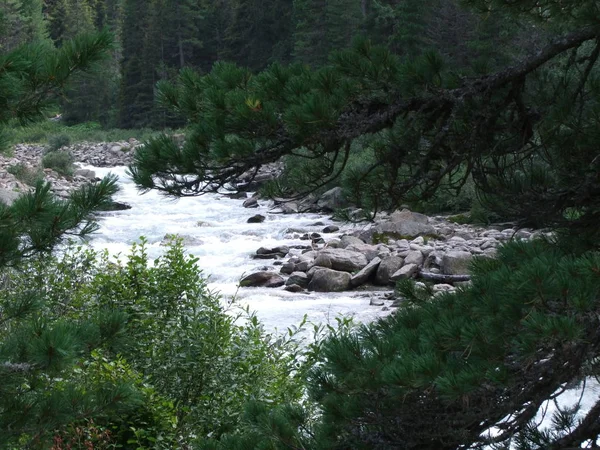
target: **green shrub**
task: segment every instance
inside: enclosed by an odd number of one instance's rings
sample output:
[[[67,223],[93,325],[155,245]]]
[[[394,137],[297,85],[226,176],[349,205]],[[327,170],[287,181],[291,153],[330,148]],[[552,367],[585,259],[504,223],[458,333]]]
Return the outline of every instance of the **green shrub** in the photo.
[[[4,372],[0,363],[0,376],[9,376],[0,387],[0,443],[19,442],[22,449],[35,439],[40,448],[49,448],[48,443],[58,436],[65,442],[71,442],[73,430],[93,425],[94,430],[109,430],[106,440],[118,448],[185,448],[196,438],[238,431],[245,404],[252,399],[277,405],[300,400],[303,394],[302,376],[306,373],[319,347],[313,343],[302,358],[299,344],[295,340],[298,328],[281,337],[267,334],[256,317],[230,304],[226,309],[220,298],[209,291],[194,257],[186,255],[180,240],[173,240],[163,256],[150,264],[143,239],[124,260],[81,248],[67,250],[62,256],[33,260],[25,270],[7,273],[11,280],[0,295],[0,337],[0,358],[33,366],[36,370]],[[55,359],[47,359],[56,345],[61,349]],[[26,409],[28,402],[40,402],[40,408]],[[163,446],[155,447],[151,442],[160,442]]]
[[[48,145],[47,152],[53,152],[57,151],[63,147],[70,145],[72,139],[66,134],[58,134],[60,135],[51,136],[48,140]]]
[[[23,163],[17,163],[6,168],[7,172],[13,175],[20,181],[30,186],[35,186],[39,181],[43,179],[43,175],[42,171],[38,168],[32,168]]]
[[[42,162],[43,167],[52,169],[58,173],[65,176],[72,176],[74,171],[73,158],[69,152],[63,151],[54,151],[49,153],[48,153],[43,157]]]

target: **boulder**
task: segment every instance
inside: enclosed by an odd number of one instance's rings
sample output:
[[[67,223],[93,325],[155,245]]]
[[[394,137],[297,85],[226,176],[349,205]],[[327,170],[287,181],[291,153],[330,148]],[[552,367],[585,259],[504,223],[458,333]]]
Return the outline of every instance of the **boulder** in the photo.
[[[404,262],[406,264],[414,264],[418,266],[422,264],[424,260],[423,254],[418,250],[414,250],[409,252],[407,256],[405,257]]]
[[[248,223],[261,223],[265,221],[266,217],[260,214],[256,214],[248,219],[247,222]]]
[[[399,211],[396,211],[390,215],[390,222],[402,222],[407,221],[421,223],[426,225],[429,221],[428,216],[418,213],[413,212],[405,208]]]
[[[279,275],[273,272],[264,271],[260,271],[247,276],[243,278],[240,282],[240,287],[269,287],[271,288],[283,286],[285,284],[285,280]]]
[[[336,248],[327,248],[320,251],[315,262],[316,265],[320,257],[327,257],[331,263],[331,268],[335,270],[350,272],[357,271],[365,267],[368,263],[366,256],[361,253],[344,249]]]
[[[339,247],[341,248],[345,248],[349,246],[350,245],[361,245],[365,244],[365,242],[359,238],[354,236],[349,235],[345,235],[341,237]]]
[[[359,271],[359,272],[352,276],[351,281],[351,286],[356,287],[366,283],[373,274],[376,273],[378,267],[382,260],[378,257],[376,257],[370,261],[369,264]]]
[[[341,187],[336,187],[327,191],[321,195],[317,202],[317,206],[321,209],[327,211],[334,211],[334,210],[346,207],[348,203],[344,195]]]
[[[469,266],[473,258],[471,252],[461,251],[449,251],[442,256],[441,269],[443,274],[454,275],[467,274],[468,272]]]
[[[280,269],[280,273],[285,274],[289,274],[293,273],[295,268],[295,264],[293,262],[289,262],[289,261],[285,263],[284,263]]]
[[[386,285],[390,283],[390,277],[401,268],[404,263],[403,257],[395,256],[389,256],[381,261],[377,270],[376,276],[375,280],[376,284],[382,285]]]
[[[368,261],[370,261],[377,257],[382,250],[377,246],[361,243],[363,244],[352,244],[346,247],[346,250],[357,252],[364,254]]]
[[[377,225],[373,229],[373,236],[379,236],[379,241],[386,237],[389,239],[411,239],[418,236],[425,235],[434,235],[435,231],[434,227],[428,224],[414,221],[410,221],[406,221],[392,222],[393,221],[383,222]]]
[[[397,271],[390,276],[390,280],[394,282],[405,279],[412,278],[418,271],[418,266],[415,264],[407,264],[402,267]]]
[[[20,194],[17,192],[7,189],[0,189],[0,202],[1,202],[9,206],[18,198]]]
[[[351,277],[350,273],[323,268],[315,272],[307,288],[312,291],[325,292],[337,292],[347,290],[350,286]]]
[[[286,282],[286,286],[293,285],[297,285],[303,287],[301,288],[306,288],[308,285],[309,280],[307,274],[303,272],[293,272],[290,276]]]

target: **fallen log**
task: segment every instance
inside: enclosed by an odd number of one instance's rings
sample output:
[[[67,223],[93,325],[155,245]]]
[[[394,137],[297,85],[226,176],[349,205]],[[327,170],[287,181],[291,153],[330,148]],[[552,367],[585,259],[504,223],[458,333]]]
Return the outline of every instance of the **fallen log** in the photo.
[[[417,273],[417,277],[430,281],[433,281],[441,283],[450,283],[468,281],[472,280],[470,275],[456,275],[436,274],[428,272],[420,271]]]

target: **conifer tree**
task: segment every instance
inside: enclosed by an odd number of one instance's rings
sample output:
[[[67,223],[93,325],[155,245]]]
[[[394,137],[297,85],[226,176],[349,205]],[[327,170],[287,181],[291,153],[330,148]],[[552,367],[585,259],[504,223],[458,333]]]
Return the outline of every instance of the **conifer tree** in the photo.
[[[308,381],[310,395],[321,415],[315,418],[299,407],[270,409],[261,404],[248,406],[247,433],[206,444],[206,448],[289,448],[444,449],[478,448],[559,449],[595,445],[600,435],[600,404],[599,400],[577,420],[574,411],[561,411],[549,432],[541,432],[531,422],[540,407],[566,387],[598,373],[600,289],[599,229],[600,213],[600,154],[598,150],[600,19],[596,0],[574,2],[473,0],[466,2],[489,15],[503,9],[517,20],[533,20],[547,37],[544,45],[490,74],[473,78],[475,67],[463,74],[447,69],[442,57],[430,51],[414,58],[401,58],[365,40],[357,40],[352,49],[334,54],[329,65],[315,70],[299,65],[271,67],[257,75],[231,64],[217,64],[206,77],[185,70],[176,84],[159,84],[160,98],[188,118],[191,131],[182,149],[166,137],[152,141],[137,153],[131,172],[141,189],[157,189],[172,196],[195,195],[232,185],[241,174],[291,155],[319,160],[319,166],[306,176],[304,185],[311,190],[338,176],[357,140],[372,157],[355,174],[355,187],[364,193],[378,192],[377,207],[392,208],[411,198],[428,198],[442,182],[453,182],[458,190],[469,176],[474,178],[484,202],[521,224],[553,228],[556,234],[551,242],[513,243],[499,250],[498,258],[478,261],[473,268],[473,286],[434,298],[410,284],[399,286],[406,303],[397,315],[363,327],[358,332],[332,338],[323,347],[323,358]]]

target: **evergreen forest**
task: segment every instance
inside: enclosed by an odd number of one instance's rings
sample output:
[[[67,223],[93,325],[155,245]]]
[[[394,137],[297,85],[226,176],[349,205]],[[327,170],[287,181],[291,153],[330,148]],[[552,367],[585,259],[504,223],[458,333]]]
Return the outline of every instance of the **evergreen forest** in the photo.
[[[547,450],[597,448],[600,444],[600,400],[596,396],[587,409],[557,407],[546,428],[535,421],[541,407],[573,387],[598,384],[600,365],[600,0],[3,0],[0,6],[0,146],[10,152],[15,129],[61,114],[61,124],[156,131],[137,151],[128,171],[141,192],[156,190],[170,197],[195,196],[232,187],[241,176],[256,176],[262,167],[280,163],[283,175],[261,188],[263,197],[303,198],[338,185],[362,214],[359,218],[337,210],[338,218],[367,221],[405,206],[426,213],[463,213],[455,219],[478,223],[505,222],[544,231],[534,240],[512,240],[499,248],[495,258],[475,258],[470,268],[471,282],[439,296],[407,279],[395,285],[401,307],[392,315],[360,326],[344,319],[325,327],[304,322],[280,335],[265,329],[252,311],[225,306],[176,236],[159,259],[150,262],[145,239],[117,258],[79,244],[99,227],[96,211],[106,210],[118,188],[114,176],[84,187],[59,200],[42,180],[10,205],[0,202],[0,449],[175,449],[242,450],[248,449]],[[172,137],[171,129],[183,130],[184,141]]]

